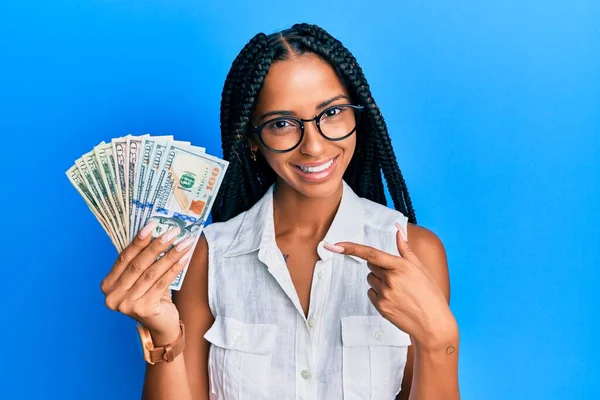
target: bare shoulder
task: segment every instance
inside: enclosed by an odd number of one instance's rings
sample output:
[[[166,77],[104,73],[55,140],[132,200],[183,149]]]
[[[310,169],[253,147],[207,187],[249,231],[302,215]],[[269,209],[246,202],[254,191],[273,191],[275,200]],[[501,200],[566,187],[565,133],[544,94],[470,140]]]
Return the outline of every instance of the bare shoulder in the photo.
[[[433,276],[437,284],[444,293],[448,302],[450,299],[450,283],[447,257],[444,245],[438,236],[432,231],[422,226],[409,223],[407,224],[408,240],[408,244],[423,264]]]
[[[173,301],[176,305],[182,320],[186,328],[186,346],[184,352],[185,364],[189,382],[194,398],[205,398],[208,394],[208,370],[207,366],[208,360],[209,343],[204,339],[204,335],[212,325],[214,321],[208,302],[208,243],[203,233],[199,239],[186,274],[181,290],[173,292]]]
[[[442,252],[445,256],[445,249],[441,240],[434,232],[425,227],[408,222],[407,224],[408,238],[409,245],[415,252],[428,253],[436,253],[439,257]],[[416,254],[420,257],[422,255]]]

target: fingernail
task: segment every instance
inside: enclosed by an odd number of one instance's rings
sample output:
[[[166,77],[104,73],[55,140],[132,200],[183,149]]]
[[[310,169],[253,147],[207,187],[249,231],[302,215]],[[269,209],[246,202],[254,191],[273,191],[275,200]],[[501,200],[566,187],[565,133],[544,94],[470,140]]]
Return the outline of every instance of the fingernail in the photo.
[[[178,261],[179,263],[179,264],[183,265],[187,264],[187,263],[190,259],[193,253],[193,250],[191,249]]]
[[[169,229],[166,233],[162,235],[161,240],[163,243],[167,243],[174,239],[179,233],[180,232],[180,228],[176,226],[176,227]]]
[[[184,250],[192,244],[195,238],[193,236],[189,236],[189,237],[185,239],[176,245],[176,247],[175,247],[177,251],[182,251]]]
[[[157,220],[153,220],[147,224],[138,232],[138,236],[140,239],[144,239],[153,231],[157,224]]]
[[[402,238],[405,243],[407,240],[406,235],[405,235],[404,231],[401,226],[397,221],[395,224],[395,225],[398,230],[399,231]]]
[[[328,242],[324,242],[324,247],[329,250],[335,253],[343,253],[345,249],[341,246],[330,244]]]

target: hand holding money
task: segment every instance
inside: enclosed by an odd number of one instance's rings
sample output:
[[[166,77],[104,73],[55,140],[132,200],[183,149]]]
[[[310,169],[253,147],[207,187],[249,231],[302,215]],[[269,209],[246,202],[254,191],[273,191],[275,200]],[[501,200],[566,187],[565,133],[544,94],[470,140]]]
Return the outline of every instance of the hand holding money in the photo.
[[[155,219],[140,230],[132,242],[121,252],[112,269],[102,282],[101,289],[106,297],[105,302],[107,307],[131,317],[145,326],[157,337],[168,335],[168,332],[179,328],[179,312],[171,300],[169,285],[188,263],[192,253],[191,247],[194,243],[194,237],[189,237],[167,251],[179,233],[179,227],[175,227],[164,233],[156,240],[152,240],[151,232],[156,228],[157,223]],[[158,256],[166,251],[165,255],[157,260]]]
[[[154,239],[169,230],[177,229],[177,234],[170,246],[175,246],[191,237],[192,251],[199,238],[227,168],[228,162],[207,154],[204,148],[193,146],[186,142],[175,141],[172,136],[155,136],[146,135],[117,138],[108,143],[103,142],[77,160],[66,173],[71,182],[83,198],[120,253],[129,246],[140,229],[153,221],[148,241]],[[187,268],[187,263],[170,285],[170,289],[180,290]],[[156,257],[163,257],[168,248]]]

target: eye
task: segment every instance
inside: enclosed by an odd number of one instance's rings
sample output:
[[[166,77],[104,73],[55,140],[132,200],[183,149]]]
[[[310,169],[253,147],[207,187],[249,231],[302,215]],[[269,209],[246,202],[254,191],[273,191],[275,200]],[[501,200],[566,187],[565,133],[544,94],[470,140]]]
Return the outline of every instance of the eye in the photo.
[[[285,128],[288,124],[289,123],[285,120],[281,120],[279,121],[275,121],[274,123],[270,124],[270,128],[273,129],[280,129]]]
[[[265,128],[270,131],[281,131],[290,129],[295,127],[296,126],[295,122],[290,120],[284,119],[279,119],[267,124]]]
[[[346,108],[340,107],[332,107],[324,111],[323,118],[331,118],[336,116],[342,113],[345,109]]]

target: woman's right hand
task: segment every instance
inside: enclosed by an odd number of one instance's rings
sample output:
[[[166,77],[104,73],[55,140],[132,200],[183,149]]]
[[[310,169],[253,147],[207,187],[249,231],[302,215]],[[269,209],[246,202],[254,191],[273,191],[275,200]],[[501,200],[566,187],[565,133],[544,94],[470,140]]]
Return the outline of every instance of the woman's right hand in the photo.
[[[157,224],[153,221],[140,230],[134,239],[119,255],[113,267],[101,284],[101,290],[106,296],[105,303],[108,308],[122,313],[131,317],[148,328],[154,337],[168,336],[170,332],[179,332],[179,313],[175,305],[171,300],[171,293],[169,287],[176,277],[184,268],[192,254],[191,246],[194,242],[194,237],[188,237],[179,243],[158,260],[159,255],[167,250],[181,231],[177,226],[152,241],[152,232]]]

